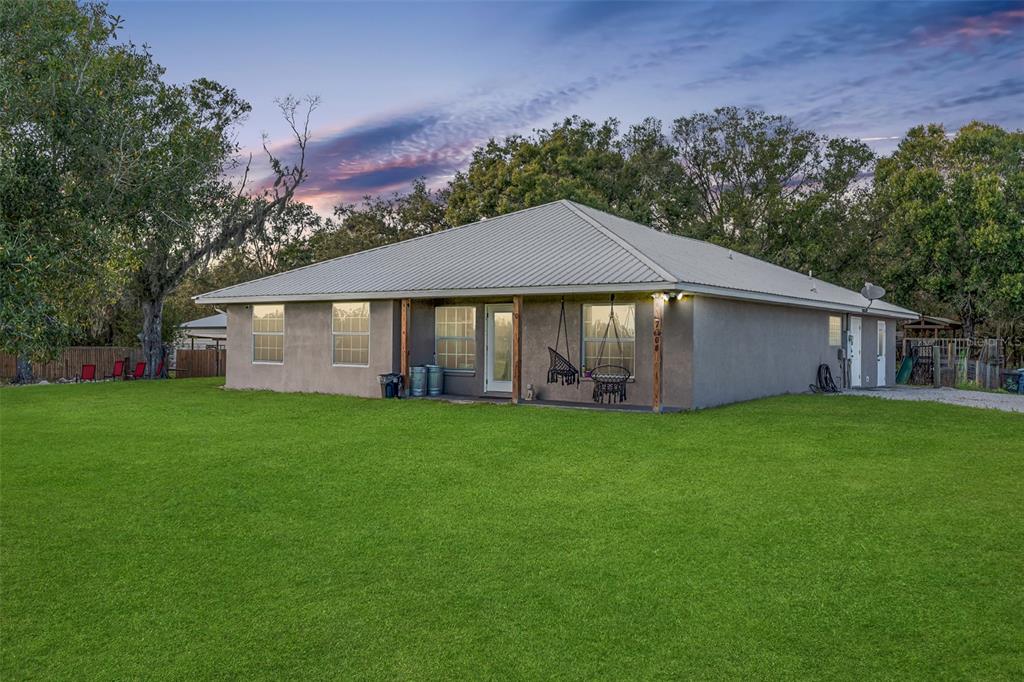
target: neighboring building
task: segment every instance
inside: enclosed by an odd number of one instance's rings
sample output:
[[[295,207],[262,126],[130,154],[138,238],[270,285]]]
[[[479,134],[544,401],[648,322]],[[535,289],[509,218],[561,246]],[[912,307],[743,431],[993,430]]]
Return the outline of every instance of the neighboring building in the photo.
[[[585,372],[596,364],[622,365],[632,372],[625,404],[663,408],[695,409],[776,394],[807,391],[820,364],[829,364],[838,381],[845,374],[840,355],[847,354],[852,386],[874,386],[894,383],[896,320],[918,318],[914,312],[880,301],[868,302],[861,294],[701,241],[671,235],[568,201],[559,201],[259,279],[198,296],[196,301],[228,310],[228,387],[379,396],[378,375],[432,362],[445,367],[445,394],[468,396],[496,395],[518,400],[531,383],[541,399],[591,403],[589,378],[577,386],[546,383],[550,346],[555,346],[563,300],[571,363]],[[612,295],[621,337],[601,347]],[[566,355],[564,335],[558,349]]]
[[[177,345],[178,348],[202,348],[213,347],[218,348],[225,345],[227,338],[227,314],[219,311],[217,314],[189,321],[179,325],[180,332]]]

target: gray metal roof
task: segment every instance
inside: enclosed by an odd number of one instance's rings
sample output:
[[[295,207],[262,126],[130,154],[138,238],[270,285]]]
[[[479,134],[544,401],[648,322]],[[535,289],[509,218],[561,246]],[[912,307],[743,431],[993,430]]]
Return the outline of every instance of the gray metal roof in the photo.
[[[227,324],[227,317],[225,313],[217,313],[217,314],[185,322],[178,326],[183,329],[209,329],[226,328]]]
[[[858,293],[702,241],[671,235],[573,202],[562,200],[401,242],[353,254],[200,295],[197,302],[213,304],[271,301],[322,300],[557,293],[672,290],[838,310],[861,311],[868,302]],[[917,318],[917,313],[876,300],[870,310],[898,317]]]

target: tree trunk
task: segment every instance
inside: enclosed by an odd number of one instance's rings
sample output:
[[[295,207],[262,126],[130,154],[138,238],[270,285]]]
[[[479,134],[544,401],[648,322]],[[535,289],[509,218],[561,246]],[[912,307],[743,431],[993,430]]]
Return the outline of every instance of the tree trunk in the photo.
[[[32,383],[34,380],[31,362],[30,361],[27,356],[19,355],[16,360],[16,371],[14,381],[17,384],[25,384]]]
[[[143,311],[143,330],[139,336],[142,344],[143,356],[146,363],[145,378],[161,378],[156,373],[164,357],[164,346],[162,336],[162,314],[164,303],[163,297],[153,301],[143,301],[142,305]],[[166,377],[166,366],[160,374]]]

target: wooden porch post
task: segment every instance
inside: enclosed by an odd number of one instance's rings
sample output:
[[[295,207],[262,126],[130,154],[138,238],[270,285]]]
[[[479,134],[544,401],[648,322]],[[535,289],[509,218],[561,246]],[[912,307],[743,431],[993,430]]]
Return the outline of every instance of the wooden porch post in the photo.
[[[409,337],[411,318],[411,299],[406,298],[401,300],[401,321],[400,344],[400,372],[403,378],[403,392],[408,393],[410,388],[409,383],[410,379],[409,350]]]
[[[519,296],[513,296],[513,319],[512,342],[512,403],[517,404],[521,398],[522,378],[522,371],[521,361],[522,347],[521,318],[523,303],[523,298],[520,294]]]
[[[660,296],[654,299],[653,309],[653,387],[652,408],[654,412],[661,412],[662,408],[662,331],[664,308],[664,301]]]

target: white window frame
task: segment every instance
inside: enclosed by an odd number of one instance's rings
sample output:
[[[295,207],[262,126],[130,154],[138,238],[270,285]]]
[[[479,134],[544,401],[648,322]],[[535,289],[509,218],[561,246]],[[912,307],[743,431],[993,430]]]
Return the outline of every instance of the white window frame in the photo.
[[[435,343],[434,354],[435,362],[442,367],[445,373],[468,374],[475,374],[477,356],[479,352],[477,336],[477,308],[473,305],[445,305],[435,306],[434,315],[434,339]],[[438,345],[441,340],[451,341],[470,340],[474,342],[474,351],[471,355],[473,366],[468,368],[451,368],[441,365],[440,357],[438,353]],[[443,309],[457,309],[460,308],[468,309],[470,313],[469,317],[472,327],[470,335],[450,336],[444,336],[437,333],[438,318],[437,311]]]
[[[842,326],[842,317],[837,315],[828,315],[828,345],[831,347],[838,347],[842,346],[843,333]],[[835,321],[837,326],[833,330],[833,321]],[[833,337],[833,331],[835,331],[835,337]]]
[[[598,365],[588,365],[586,354],[587,341],[601,342],[601,337],[586,337],[586,317],[587,307],[609,307],[610,302],[589,302],[582,304],[580,311],[580,354],[581,364],[588,371]],[[636,371],[636,328],[637,306],[635,301],[620,303],[615,303],[616,317],[620,319],[619,310],[627,307],[632,308],[634,329],[634,337],[620,337],[620,339],[628,339],[632,341],[633,355],[630,382],[635,381]]]
[[[284,364],[284,360],[286,321],[286,309],[284,304],[253,304],[251,311],[251,351],[250,356],[252,364],[275,365],[280,365]],[[282,337],[282,353],[280,361],[258,360],[255,359],[256,336],[278,336]],[[281,309],[282,331],[278,332],[255,331],[255,320],[257,308],[280,307]]]
[[[370,351],[372,347],[370,340],[370,326],[371,314],[369,301],[342,301],[332,303],[330,316],[331,336],[332,366],[337,367],[369,367],[370,361]],[[367,323],[367,331],[363,332],[339,332],[334,329],[334,308],[339,305],[365,305],[367,313],[366,317]],[[357,363],[347,363],[337,362],[335,357],[336,349],[335,341],[337,336],[365,336],[367,339],[367,361],[365,364]]]

